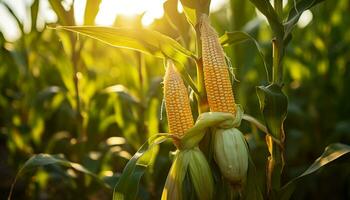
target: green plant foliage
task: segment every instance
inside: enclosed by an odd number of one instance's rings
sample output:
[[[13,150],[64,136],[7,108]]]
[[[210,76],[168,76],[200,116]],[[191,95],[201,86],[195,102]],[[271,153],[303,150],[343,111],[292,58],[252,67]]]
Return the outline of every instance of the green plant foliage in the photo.
[[[13,189],[14,189],[16,181],[25,173],[31,170],[47,165],[51,165],[55,164],[56,165],[60,165],[66,167],[70,167],[77,171],[87,174],[95,178],[104,185],[104,182],[98,178],[98,176],[81,165],[77,163],[70,162],[67,160],[61,155],[60,155],[38,154],[33,156],[27,161],[26,161],[17,174],[13,183],[11,187],[9,196],[8,197],[9,200],[11,199]],[[108,187],[110,186],[106,185],[104,186]]]
[[[257,92],[259,99],[260,105],[260,109],[263,114],[265,122],[267,126],[269,133],[274,137],[278,139],[284,137],[283,132],[283,123],[286,118],[287,114],[287,110],[288,100],[284,93],[282,92],[282,88],[276,84],[272,84],[267,86],[261,86],[257,87]]]
[[[348,145],[343,144],[339,143],[334,143],[336,144],[331,144],[325,148],[325,150],[321,156],[315,160],[313,164],[308,167],[308,169],[301,174],[290,181],[285,185],[281,188],[279,199],[289,199],[296,187],[296,184],[301,181],[309,175],[316,172],[318,170],[329,163],[333,161],[350,152],[350,146]]]
[[[180,0],[185,12],[188,21],[194,28],[197,25],[202,14],[209,14],[209,12],[210,0]]]
[[[117,15],[111,27],[95,27],[95,21],[100,15],[105,2],[101,0],[89,0],[77,6],[80,1],[47,0],[20,1],[0,0],[0,15],[9,17],[0,20],[0,199],[8,199],[11,190],[11,199],[135,199],[146,200],[161,199],[166,180],[175,158],[175,147],[169,138],[175,136],[161,133],[169,133],[163,99],[164,58],[174,60],[188,90],[193,116],[196,123],[182,139],[184,148],[198,148],[204,153],[199,160],[205,160],[209,164],[214,186],[213,196],[217,199],[350,199],[349,189],[350,99],[349,87],[350,83],[350,16],[348,0],[327,1],[319,0],[249,0],[225,0],[222,7],[210,6],[210,0],[165,0],[163,6],[165,14],[147,26],[141,25],[150,13],[131,16]],[[219,34],[231,72],[238,81],[231,81],[236,101],[244,110],[238,121],[232,114],[209,112],[203,80],[198,21],[202,14],[208,14],[212,25]],[[213,155],[213,130],[219,126],[230,127],[234,123],[242,132],[249,148],[250,157],[246,184],[239,191],[224,179]],[[191,170],[181,174],[183,197],[196,200],[202,184],[205,174],[193,174],[200,168],[190,164]],[[50,23],[46,22],[46,12],[57,21]],[[18,38],[9,38],[13,29],[18,30]],[[189,160],[200,158],[189,154]],[[183,8],[183,13],[178,10],[179,3]]]
[[[155,31],[144,29],[117,28],[105,27],[78,27],[80,26],[72,27],[62,26],[55,29],[62,29],[71,31],[85,35],[101,41],[111,45],[117,47],[127,48],[137,50],[158,57],[162,58],[169,57],[177,61],[182,62],[184,61],[184,57],[189,57],[193,56],[192,53],[184,48],[174,40],[167,36]]]
[[[169,138],[165,136],[161,136],[158,138],[151,139],[141,146],[141,147],[134,155],[129,161],[127,165],[126,165],[122,175],[119,179],[119,180],[114,189],[113,198],[115,200],[131,200],[136,198],[138,191],[138,185],[146,167],[145,165],[138,164],[137,162],[141,157],[155,146],[165,141],[165,140]]]
[[[284,38],[286,39],[288,37],[295,25],[298,21],[302,13],[308,9],[325,0],[301,0],[297,2],[290,10],[287,21],[284,24],[285,34]]]

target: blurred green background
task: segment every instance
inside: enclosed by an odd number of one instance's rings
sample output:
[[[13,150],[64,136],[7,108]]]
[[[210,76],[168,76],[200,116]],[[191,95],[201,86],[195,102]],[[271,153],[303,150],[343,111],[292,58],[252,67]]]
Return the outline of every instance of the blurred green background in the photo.
[[[50,29],[57,25],[103,25],[137,27],[144,26],[170,36],[189,49],[195,51],[195,35],[175,0],[169,0],[172,4],[163,10],[162,0],[150,0],[143,4],[138,1],[123,1],[119,4],[110,0],[69,1],[51,0],[8,0],[0,2],[0,195],[0,199],[6,199],[11,185],[18,170],[31,155],[39,153],[59,154],[69,160],[80,164],[98,176],[103,182],[70,168],[51,165],[32,170],[20,176],[14,190],[13,199],[111,199],[114,185],[128,160],[146,139],[153,134],[167,132],[167,124],[162,102],[162,77],[164,73],[163,60],[131,50],[114,48],[81,35]],[[321,154],[325,146],[333,142],[350,143],[350,0],[328,0],[303,14],[297,25],[285,56],[284,88],[289,100],[288,116],[285,124],[286,134],[286,166],[282,180],[286,182],[301,173]],[[251,34],[260,44],[267,58],[271,58],[271,32],[265,20],[249,1],[235,0],[212,1],[211,22],[221,36],[225,31],[244,30]],[[256,86],[267,84],[263,63],[253,42],[247,42],[225,48],[238,80],[235,84],[236,98],[248,114],[261,119],[258,99],[255,94]],[[296,189],[292,199],[350,199],[350,156],[346,156],[310,177]],[[166,142],[156,149],[152,163],[142,180],[139,195],[139,199],[159,199],[170,165],[169,150],[175,150],[171,142]],[[252,155],[258,170],[257,182],[264,182],[266,158],[268,154],[263,133],[244,121],[243,130],[249,143]],[[189,62],[185,69],[195,78],[195,64]],[[291,8],[293,1],[284,1],[285,8]]]

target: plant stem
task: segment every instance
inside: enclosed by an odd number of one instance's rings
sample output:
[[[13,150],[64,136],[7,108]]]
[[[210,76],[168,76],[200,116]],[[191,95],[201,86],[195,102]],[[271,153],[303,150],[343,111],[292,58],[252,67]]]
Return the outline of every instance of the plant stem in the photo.
[[[79,87],[79,68],[78,70],[79,59],[80,49],[78,48],[78,44],[76,38],[75,39],[73,35],[72,37],[72,55],[71,59],[73,67],[73,80],[75,93],[76,109],[76,116],[78,124],[77,126],[78,140],[79,141],[85,141],[86,139],[86,135],[84,130],[83,132],[83,118],[81,110],[81,101]]]
[[[282,0],[274,0],[274,8],[279,18],[282,19],[283,17],[283,4]]]
[[[270,155],[268,159],[267,166],[267,191],[269,197],[272,198],[272,191],[279,191],[281,184],[281,176],[284,166],[284,137],[285,139],[283,128],[283,123],[280,130],[280,138],[274,139],[271,135],[266,135],[266,142]],[[272,79],[272,84],[276,84],[282,87],[283,83],[283,70],[282,61],[284,53],[284,43],[283,39],[279,38],[274,38],[272,41],[273,61],[272,72],[273,70]],[[279,105],[274,105],[277,106]]]
[[[145,66],[145,61],[143,55],[139,52],[137,52],[138,65],[138,69],[139,89],[139,93],[140,105],[138,105],[139,114],[138,125],[138,133],[140,133],[140,144],[142,144],[142,142],[146,140],[147,136],[146,135],[146,128],[144,123],[145,119],[145,106],[147,105],[144,105],[145,100],[144,93],[144,77],[143,70]]]
[[[281,43],[281,41],[277,39],[273,39],[272,42],[272,52],[273,60],[272,71],[273,69],[272,78],[272,82],[275,83],[280,84],[282,83],[283,75],[282,62],[281,62],[283,55],[283,40]]]
[[[206,95],[206,91],[204,81],[203,63],[202,60],[202,46],[201,42],[200,35],[199,27],[197,25],[196,32],[196,49],[197,59],[195,59],[196,63],[197,75],[197,86],[199,93],[199,95],[197,95],[198,105],[198,114],[209,111],[209,108]]]

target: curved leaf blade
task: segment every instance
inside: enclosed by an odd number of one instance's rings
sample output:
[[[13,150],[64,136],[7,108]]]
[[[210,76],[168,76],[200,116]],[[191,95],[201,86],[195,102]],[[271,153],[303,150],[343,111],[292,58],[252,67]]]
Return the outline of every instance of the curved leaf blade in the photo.
[[[279,38],[283,38],[284,34],[284,31],[283,26],[280,21],[277,14],[271,4],[269,0],[250,0],[250,2],[254,4],[259,11],[266,17],[275,35]]]
[[[167,135],[159,137],[158,138],[159,134],[151,138],[145,143],[139,149],[128,162],[124,169],[122,174],[119,180],[114,189],[113,200],[135,200],[138,192],[139,184],[140,180],[147,166],[143,164],[138,163],[138,160],[146,153],[154,147],[168,139],[171,135]]]
[[[20,169],[16,175],[16,176],[11,186],[10,192],[8,196],[8,200],[10,200],[12,195],[12,192],[16,183],[20,176],[21,175],[26,172],[34,169],[38,167],[54,164],[60,165],[66,167],[70,167],[76,170],[77,171],[87,174],[93,177],[105,186],[110,187],[102,181],[97,175],[87,169],[83,166],[77,163],[71,162],[66,159],[61,155],[40,154],[36,154],[38,155],[34,155],[25,162],[25,163]]]
[[[292,7],[289,13],[287,22],[284,24],[285,34],[284,39],[286,39],[288,37],[292,30],[295,25],[298,21],[303,12],[309,9],[317,4],[322,2],[326,0],[300,0]]]
[[[284,186],[283,187],[280,192],[280,199],[285,200],[289,199],[291,196],[296,186],[297,182],[302,180],[303,179],[307,176],[315,172],[324,166],[331,162],[348,153],[350,153],[350,146],[340,143],[333,143],[335,144],[331,144],[325,148],[325,150],[322,155],[313,162],[313,163],[307,170],[297,177],[296,177],[289,182]]]
[[[171,38],[167,36],[156,31],[140,28],[116,28],[112,27],[90,26],[60,26],[55,29],[61,30],[65,30],[70,31],[84,35],[100,41],[115,47],[125,48],[135,50],[161,58],[165,58],[167,57],[182,63],[186,60],[187,57],[195,57],[190,51],[186,49],[177,42]]]
[[[180,0],[184,10],[187,19],[192,26],[195,27],[199,21],[201,14],[205,14],[209,15],[209,9],[211,0]]]
[[[286,95],[282,92],[282,87],[274,83],[267,86],[261,86],[257,87],[257,93],[259,100],[260,105],[260,109],[263,115],[265,123],[267,127],[268,131],[272,136],[278,140],[284,138],[283,125],[284,120],[286,119],[287,113],[288,99]]]

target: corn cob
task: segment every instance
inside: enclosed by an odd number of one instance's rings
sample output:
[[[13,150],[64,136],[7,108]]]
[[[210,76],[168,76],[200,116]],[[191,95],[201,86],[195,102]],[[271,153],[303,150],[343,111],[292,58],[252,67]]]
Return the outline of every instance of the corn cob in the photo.
[[[211,26],[209,22],[208,16],[204,15],[202,18],[200,30],[201,35],[202,47],[203,70],[204,74],[204,81],[206,89],[208,101],[210,108],[211,112],[227,112],[235,114],[236,110],[234,97],[229,74],[229,70],[227,64],[225,60],[225,55],[222,47],[219,42],[218,35],[214,29]]]
[[[164,80],[164,87],[165,103],[166,109],[169,128],[169,132],[179,137],[182,137],[188,129],[192,128],[194,123],[191,110],[190,103],[188,95],[187,90],[180,75],[176,70],[172,61],[168,61],[165,75]]]
[[[225,55],[223,49],[220,44],[217,33],[211,26],[207,15],[203,15],[200,28],[202,45],[202,53],[203,65],[204,81],[206,89],[208,102],[212,112],[227,112],[236,115],[236,107],[227,64],[225,60]],[[232,185],[241,187],[245,181],[248,167],[248,149],[243,134],[237,129],[233,127],[228,129],[216,129],[214,136],[214,158],[220,169],[222,174]]]

